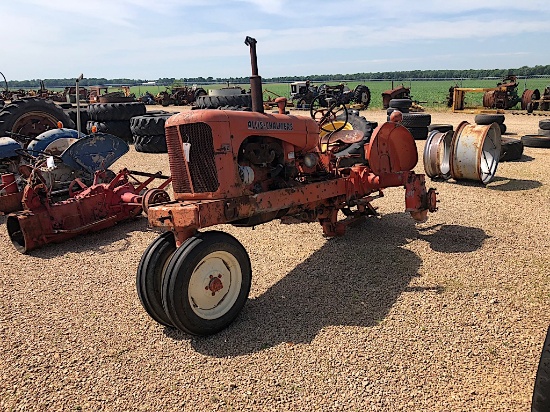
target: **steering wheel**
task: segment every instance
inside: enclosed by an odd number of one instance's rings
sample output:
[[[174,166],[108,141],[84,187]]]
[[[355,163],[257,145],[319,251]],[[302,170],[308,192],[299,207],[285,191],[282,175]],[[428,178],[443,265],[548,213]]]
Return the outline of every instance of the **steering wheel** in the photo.
[[[310,106],[310,115],[319,125],[322,130],[326,132],[335,132],[344,129],[348,121],[348,114],[346,106],[342,103],[338,101],[333,101],[333,98],[327,97],[327,95],[319,95],[314,98]],[[328,107],[323,107],[325,102],[328,102]]]

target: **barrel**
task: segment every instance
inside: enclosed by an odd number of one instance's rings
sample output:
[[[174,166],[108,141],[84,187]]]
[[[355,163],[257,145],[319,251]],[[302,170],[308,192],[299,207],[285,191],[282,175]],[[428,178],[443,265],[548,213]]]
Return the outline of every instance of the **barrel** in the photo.
[[[492,181],[496,172],[499,160],[501,149],[501,135],[499,126],[495,123],[488,125],[479,125],[473,124],[463,121],[458,127],[454,134],[451,144],[450,167],[451,176],[456,180],[466,179],[467,180],[476,180],[486,184]]]

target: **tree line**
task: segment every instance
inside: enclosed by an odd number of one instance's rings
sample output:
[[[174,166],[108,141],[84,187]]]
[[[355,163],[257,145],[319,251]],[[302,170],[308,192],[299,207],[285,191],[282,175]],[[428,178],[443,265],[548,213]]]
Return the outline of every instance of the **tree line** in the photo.
[[[267,83],[281,83],[297,81],[306,79],[316,82],[321,82],[345,80],[351,81],[398,80],[419,79],[432,80],[455,79],[503,78],[511,74],[521,77],[550,77],[550,65],[539,65],[532,67],[524,66],[513,69],[480,69],[458,70],[422,70],[344,74],[332,74],[301,76],[284,76],[262,79]],[[160,78],[155,80],[119,78],[114,79],[98,78],[86,78],[80,81],[80,86],[105,85],[139,85],[153,80],[157,86],[170,86],[176,83],[191,85],[192,84],[204,84],[223,83],[240,84],[249,82],[249,76],[243,77],[216,78],[210,77],[178,78]],[[39,88],[41,80],[46,88],[74,86],[76,79],[68,79],[37,79],[18,81],[8,81],[8,87],[12,89],[23,88]]]

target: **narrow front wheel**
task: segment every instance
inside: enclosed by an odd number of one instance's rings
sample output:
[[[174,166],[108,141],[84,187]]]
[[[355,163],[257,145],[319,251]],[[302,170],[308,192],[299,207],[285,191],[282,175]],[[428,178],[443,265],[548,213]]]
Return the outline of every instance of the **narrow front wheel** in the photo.
[[[215,231],[209,231],[195,235],[178,248],[170,260],[165,270],[162,288],[162,298],[164,309],[175,327],[187,333],[198,335],[209,335],[219,332],[233,322],[246,303],[251,285],[251,266],[247,252],[237,239],[227,233]]]
[[[136,283],[137,293],[142,305],[151,318],[165,326],[172,326],[172,322],[164,310],[161,298],[161,287],[165,268],[170,258],[174,253],[176,249],[175,235],[171,232],[165,232],[151,243],[142,256],[137,270]]]

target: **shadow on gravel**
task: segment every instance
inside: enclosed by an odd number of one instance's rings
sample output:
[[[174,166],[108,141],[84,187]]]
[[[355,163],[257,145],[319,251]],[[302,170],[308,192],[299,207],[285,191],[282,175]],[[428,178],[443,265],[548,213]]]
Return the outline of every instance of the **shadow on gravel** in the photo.
[[[516,160],[510,161],[516,163],[529,162],[535,160],[535,158],[527,155],[523,154],[521,158]]]
[[[216,335],[202,338],[193,337],[166,327],[165,334],[172,339],[189,341],[198,352],[215,357],[237,356],[257,352],[284,342],[295,344],[311,342],[322,328],[331,325],[339,325],[367,327],[377,325],[386,315],[401,293],[408,291],[419,293],[441,293],[441,287],[409,287],[410,280],[418,275],[418,270],[422,262],[417,254],[403,247],[413,239],[419,238],[430,242],[433,249],[450,252],[471,251],[480,247],[486,236],[481,229],[445,225],[426,229],[427,234],[419,233],[408,214],[398,213],[384,216],[380,219],[370,219],[355,228],[350,228],[344,237],[330,239],[306,260],[295,267],[281,280],[259,297],[249,300],[240,316],[230,327]]]
[[[502,177],[497,176],[486,188],[493,190],[506,191],[518,191],[529,190],[537,188],[542,186],[541,182],[533,180],[529,180],[517,179]]]
[[[479,228],[468,227],[457,225],[434,225],[434,226],[423,228],[418,228],[416,238],[421,239],[429,243],[432,250],[445,253],[464,253],[471,252],[480,249],[485,239],[489,238],[483,230]]]
[[[147,227],[147,221],[145,217],[139,215],[136,219],[119,223],[113,227],[98,232],[82,235],[65,241],[61,243],[51,243],[28,253],[30,256],[42,259],[53,259],[68,253],[77,253],[92,250],[97,254],[119,253],[127,250],[130,245],[130,238],[129,233],[136,231],[144,231]],[[112,243],[124,241],[114,247]],[[14,248],[14,253],[17,253]]]
[[[431,181],[436,181],[438,185],[445,184],[456,185],[466,187],[477,187],[481,188],[485,187],[488,189],[504,191],[518,191],[535,189],[542,186],[541,182],[534,180],[529,180],[515,179],[506,177],[496,176],[493,181],[486,185],[484,185],[481,181],[465,180],[454,180],[440,181],[433,179]]]

